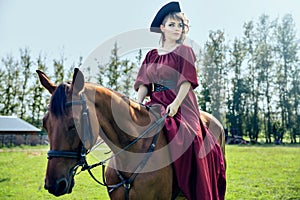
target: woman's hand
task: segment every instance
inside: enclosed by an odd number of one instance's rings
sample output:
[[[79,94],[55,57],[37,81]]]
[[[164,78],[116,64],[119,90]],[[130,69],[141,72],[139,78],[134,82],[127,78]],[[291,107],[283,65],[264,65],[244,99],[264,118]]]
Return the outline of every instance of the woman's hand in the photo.
[[[189,82],[185,82],[180,85],[179,91],[176,97],[172,103],[168,105],[166,109],[166,114],[167,112],[168,116],[173,117],[178,111],[179,107],[183,101],[190,89],[191,85],[191,83]]]
[[[167,116],[173,117],[178,111],[180,104],[178,104],[178,103],[174,101],[175,102],[173,102],[167,106],[166,111],[166,113],[169,115]]]

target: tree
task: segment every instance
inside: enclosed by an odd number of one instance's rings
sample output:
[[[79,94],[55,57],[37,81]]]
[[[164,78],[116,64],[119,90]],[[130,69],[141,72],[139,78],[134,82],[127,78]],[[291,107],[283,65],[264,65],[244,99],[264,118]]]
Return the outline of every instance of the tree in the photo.
[[[255,107],[259,109],[263,111],[263,114],[259,117],[263,118],[264,130],[267,144],[271,142],[272,127],[271,110],[272,90],[271,86],[274,79],[273,68],[274,61],[273,60],[271,31],[275,24],[269,21],[269,16],[263,15],[259,18],[259,22],[257,26],[256,43],[256,49],[254,59],[256,64],[257,78],[257,85],[255,93]],[[256,142],[258,138],[258,130],[255,130],[254,138]],[[263,105],[263,107],[259,108],[259,105]],[[255,109],[255,114],[259,114],[258,113]],[[254,116],[257,118],[260,116]]]
[[[293,99],[300,95],[295,93],[297,90],[295,86],[293,88],[293,84],[297,84],[298,77],[293,77],[293,72],[297,73],[299,66],[299,60],[297,54],[299,47],[297,42],[295,26],[291,15],[290,14],[284,16],[281,23],[277,27],[275,33],[276,39],[276,45],[275,50],[276,54],[277,76],[277,80],[276,85],[277,89],[280,93],[279,94],[278,109],[280,110],[281,124],[283,130],[280,139],[281,143],[283,139],[283,134],[288,131],[291,133],[298,128],[293,128],[293,119],[297,121],[298,109],[297,100],[293,102],[296,107],[292,111],[292,105],[291,98],[293,95]]]
[[[256,118],[255,117],[254,112],[254,108],[253,104],[255,95],[254,96],[255,87],[254,83],[256,78],[254,64],[254,50],[255,46],[254,42],[255,38],[254,24],[253,20],[248,22],[244,23],[243,27],[244,29],[243,43],[245,47],[247,53],[245,58],[247,62],[246,65],[247,66],[246,73],[247,74],[246,81],[249,91],[245,95],[245,116],[244,123],[246,124],[244,132],[246,132],[249,137],[249,138],[253,138],[253,133],[256,128],[257,131],[258,127],[258,123]]]
[[[49,95],[45,96],[44,89],[41,85],[36,73],[34,73],[36,78],[35,80],[35,84],[32,86],[31,90],[30,99],[32,99],[32,102],[31,102],[29,107],[31,111],[31,123],[38,127],[41,127],[42,123],[41,125],[42,119],[41,121],[42,114],[46,111],[47,107],[46,109],[47,102],[49,102]],[[45,57],[43,60],[40,54],[36,61],[37,63],[37,68],[42,71],[46,73],[47,73],[47,68],[45,62]]]
[[[20,93],[20,69],[18,65],[18,62],[15,61],[12,56],[6,56],[8,57],[2,59],[2,63],[3,63],[5,69],[4,72],[4,76],[5,78],[3,82],[5,86],[4,89],[2,99],[3,97],[3,103],[2,101],[3,106],[3,110],[1,110],[1,114],[6,115],[12,115],[16,113],[20,103],[18,100],[18,96]]]
[[[29,93],[28,88],[28,82],[31,76],[31,67],[32,63],[29,51],[26,47],[23,51],[21,48],[20,52],[21,56],[20,67],[22,70],[21,82],[19,83],[22,83],[21,88],[20,94],[19,94],[18,98],[21,105],[20,110],[20,118],[24,119],[25,117],[26,111],[26,107],[27,101],[25,101],[26,95]]]
[[[133,84],[133,73],[130,72],[136,67],[134,63],[129,61],[130,60],[126,59],[122,61],[123,71],[122,69],[123,80],[125,81],[121,81],[125,84],[123,84],[124,92],[123,90],[124,95],[129,96],[130,96],[130,91],[132,90]]]
[[[98,70],[98,74],[97,72],[95,79],[96,77],[96,83],[102,86],[105,86],[104,77],[105,79],[105,70],[107,65],[103,65],[98,62],[98,67],[97,65]]]
[[[291,123],[292,123],[291,128],[291,143],[296,143],[296,135],[299,135],[300,133],[300,101],[299,103],[300,95],[300,63],[298,63],[295,67],[292,72],[292,80],[290,94],[291,104],[292,108],[292,112]],[[299,142],[300,144],[300,139]]]
[[[221,118],[222,101],[225,95],[224,93],[225,87],[224,77],[226,74],[224,70],[226,65],[225,61],[225,57],[226,47],[224,43],[225,39],[224,32],[218,30],[215,32],[210,32],[209,37],[210,41],[206,42],[204,49],[203,66],[203,70],[202,79],[201,83],[205,86],[206,84],[209,89],[209,92],[203,90],[202,94],[209,95],[211,96],[207,97],[206,95],[205,100],[211,99],[211,102],[206,102],[206,107],[211,110],[213,115],[220,120]],[[211,105],[207,105],[208,103]]]
[[[119,81],[120,75],[120,71],[119,71],[121,67],[122,63],[120,60],[118,53],[118,47],[116,42],[114,45],[114,47],[111,52],[112,54],[110,58],[110,61],[108,65],[108,70],[104,72],[106,72],[106,77],[108,78],[108,82],[107,86],[112,89],[117,91],[120,90],[120,85],[118,81]]]
[[[59,60],[55,59],[53,60],[54,74],[55,79],[56,77],[55,83],[58,84],[64,81],[65,74],[64,69],[64,61],[65,59],[63,55],[62,55],[60,59]]]
[[[1,64],[0,62],[0,96],[3,97],[4,97],[5,85],[5,71],[2,69],[4,69],[4,65],[2,68],[3,61],[3,59]],[[3,114],[4,106],[5,98],[0,98],[0,115]]]
[[[228,122],[228,126],[231,127],[231,130],[236,130],[239,136],[243,136],[244,114],[245,114],[243,105],[244,105],[245,100],[244,102],[243,95],[244,93],[248,93],[248,89],[244,80],[242,76],[242,64],[244,60],[246,52],[243,44],[240,40],[236,39],[234,40],[233,49],[228,51],[230,52],[229,53],[231,58],[228,64],[228,67],[233,69],[234,73],[232,80],[232,95],[231,93],[232,98],[229,98],[227,102],[228,110],[228,112],[226,116]]]
[[[263,101],[263,94],[262,90],[265,79],[264,60],[265,55],[263,51],[264,47],[264,41],[267,36],[265,31],[269,31],[267,25],[265,25],[266,21],[265,17],[263,15],[260,20],[261,20],[257,25],[257,29],[255,30],[253,21],[244,24],[244,42],[247,49],[247,70],[249,74],[247,78],[247,82],[249,85],[249,92],[247,96],[248,101],[246,110],[247,116],[246,120],[247,124],[250,124],[247,129],[248,134],[251,140],[252,141],[256,142],[262,126],[261,115],[260,111],[262,110],[260,106]],[[266,30],[262,30],[265,28]]]
[[[209,88],[206,82],[202,79],[200,80],[202,88],[198,96],[198,98],[201,110],[206,111],[210,113],[211,111],[210,107],[211,97]]]
[[[98,72],[95,77],[98,84],[116,91],[123,91],[121,92],[130,97],[132,89],[137,67],[141,62],[142,55],[142,51],[140,50],[138,51],[138,55],[134,58],[136,58],[135,62],[133,62],[128,59],[121,59],[118,52],[119,48],[117,44],[118,43],[115,43],[113,49],[111,50],[111,54],[109,62],[105,64],[101,64],[98,60],[97,62],[98,66],[97,65],[98,71]]]

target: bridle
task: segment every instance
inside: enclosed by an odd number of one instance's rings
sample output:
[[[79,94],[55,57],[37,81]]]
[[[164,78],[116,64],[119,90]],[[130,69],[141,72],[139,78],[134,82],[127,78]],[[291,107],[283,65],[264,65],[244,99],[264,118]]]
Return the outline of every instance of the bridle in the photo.
[[[83,124],[82,129],[83,138],[82,139],[80,151],[77,152],[71,151],[49,150],[47,153],[48,159],[57,158],[66,158],[75,159],[79,162],[71,169],[72,178],[73,177],[81,172],[87,170],[91,177],[100,185],[108,187],[110,193],[116,189],[122,186],[125,188],[125,199],[129,199],[129,190],[131,189],[131,185],[135,178],[145,165],[154,151],[159,134],[161,125],[163,124],[167,116],[166,115],[156,120],[153,124],[134,140],[128,145],[108,158],[95,164],[90,165],[87,163],[86,156],[90,151],[90,150],[85,149],[84,144],[86,135],[93,135],[89,111],[87,107],[86,101],[82,92],[80,95],[80,100],[74,101],[66,102],[66,107],[76,105],[82,106],[82,114],[81,123]],[[113,158],[117,156],[133,145],[154,129],[157,129],[153,137],[152,142],[149,148],[146,155],[142,161],[138,165],[130,177],[126,179],[119,170],[115,169],[118,176],[121,181],[120,183],[113,185],[107,185],[105,179],[104,175],[105,169],[105,163]],[[99,181],[93,174],[91,170],[92,169],[102,164],[102,182]],[[79,167],[81,167],[81,171],[79,173],[76,172]],[[151,112],[148,106],[147,109]]]
[[[71,174],[75,175],[78,167],[84,167],[87,163],[86,159],[86,155],[89,151],[85,149],[83,142],[80,143],[81,147],[79,152],[71,151],[50,150],[47,153],[47,157],[48,159],[57,158],[69,158],[78,160],[77,164],[73,168],[73,173]],[[93,132],[90,120],[90,115],[87,106],[85,98],[84,100],[84,96],[81,92],[80,99],[81,100],[68,102],[65,104],[67,108],[68,107],[74,105],[81,105],[83,109],[81,114],[82,116],[81,120],[83,125],[82,129],[83,137],[87,134],[93,134]],[[85,138],[83,138],[83,141],[85,141]]]

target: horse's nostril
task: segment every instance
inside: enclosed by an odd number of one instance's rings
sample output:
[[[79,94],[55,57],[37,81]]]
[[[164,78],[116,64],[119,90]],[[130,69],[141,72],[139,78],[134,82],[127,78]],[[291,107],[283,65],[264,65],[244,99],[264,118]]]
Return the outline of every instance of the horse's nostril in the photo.
[[[68,185],[68,183],[66,179],[64,178],[60,179],[56,181],[56,186],[55,195],[59,196],[60,195],[67,193]]]

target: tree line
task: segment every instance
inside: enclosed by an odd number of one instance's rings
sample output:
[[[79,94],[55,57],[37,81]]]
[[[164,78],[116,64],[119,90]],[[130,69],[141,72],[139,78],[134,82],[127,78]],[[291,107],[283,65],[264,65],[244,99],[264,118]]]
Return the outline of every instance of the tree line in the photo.
[[[49,103],[50,96],[42,87],[36,74],[35,70],[39,69],[47,73],[50,70],[46,63],[46,58],[39,55],[37,59],[32,59],[29,48],[20,49],[20,57],[16,59],[11,55],[7,55],[6,57],[2,57],[0,65],[0,115],[8,116],[15,115],[40,128],[42,124],[42,118],[47,110],[47,106]],[[65,67],[64,62],[66,59],[62,54],[61,58],[53,60],[52,68],[53,74],[49,77],[57,83],[63,82],[65,79],[69,79],[72,75],[72,71],[75,65],[67,68]]]
[[[287,14],[280,21],[279,19],[271,20],[269,16],[265,15],[260,16],[258,22],[251,21],[244,23],[243,30],[243,36],[240,38],[236,38],[229,44],[225,44],[225,37],[222,31],[211,32],[200,57],[200,67],[202,67],[200,75],[202,88],[199,95],[201,109],[209,111],[224,123],[231,133],[241,136],[248,136],[252,142],[257,142],[259,137],[264,137],[266,143],[277,142],[282,142],[285,135],[289,137],[292,143],[296,143],[296,136],[300,134],[300,107],[299,103],[300,91],[300,73],[299,50],[299,40],[296,36],[295,24],[291,15]]]
[[[253,21],[245,22],[243,26],[243,35],[231,41],[226,41],[225,32],[220,30],[211,31],[207,40],[199,52],[195,52],[197,57],[196,65],[199,79],[199,86],[196,92],[200,109],[211,113],[219,119],[231,135],[246,136],[253,142],[257,142],[259,138],[264,139],[266,143],[276,142],[281,143],[286,136],[292,143],[296,143],[296,136],[300,134],[300,73],[299,50],[299,40],[296,36],[295,24],[291,15],[287,14],[280,19],[272,19],[267,15],[260,16],[257,22]],[[46,64],[46,58],[41,56],[35,59],[31,58],[29,49],[20,49],[20,58],[16,59],[11,56],[2,57],[0,65],[0,115],[15,115],[41,128],[41,119],[46,111],[46,107],[49,102],[49,96],[40,85],[34,69],[39,69],[51,75],[51,79],[58,83],[71,79],[73,68],[82,65],[82,58],[71,66],[65,66],[65,56],[53,60],[52,65]],[[99,64],[97,68],[98,74],[87,74],[87,81],[93,79],[99,84],[120,92],[134,99],[133,84],[142,60],[144,56],[142,50],[138,51],[136,57],[132,59],[124,59],[118,52],[118,45],[116,42],[111,51],[110,61],[105,64]]]

